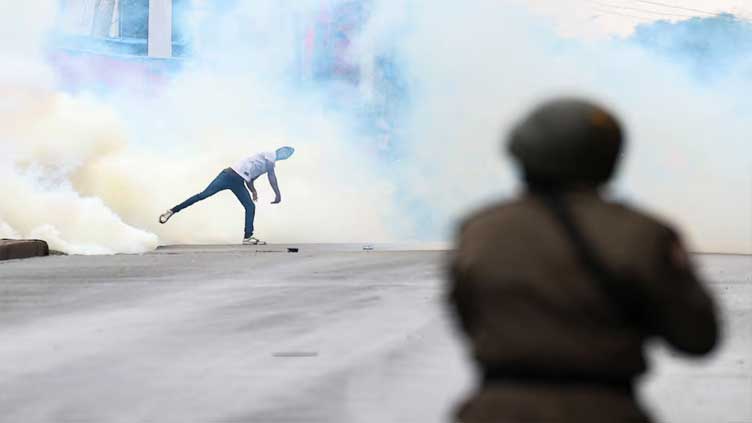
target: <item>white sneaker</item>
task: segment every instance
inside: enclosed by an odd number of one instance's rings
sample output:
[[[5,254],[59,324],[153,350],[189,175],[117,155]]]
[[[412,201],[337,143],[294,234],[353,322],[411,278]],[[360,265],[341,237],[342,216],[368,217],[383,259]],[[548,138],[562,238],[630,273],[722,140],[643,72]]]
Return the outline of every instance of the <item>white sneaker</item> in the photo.
[[[171,217],[174,213],[172,210],[168,210],[162,214],[159,218],[159,222],[162,224],[165,224]]]
[[[251,237],[243,239],[242,245],[266,245],[267,243],[256,238],[252,236]]]

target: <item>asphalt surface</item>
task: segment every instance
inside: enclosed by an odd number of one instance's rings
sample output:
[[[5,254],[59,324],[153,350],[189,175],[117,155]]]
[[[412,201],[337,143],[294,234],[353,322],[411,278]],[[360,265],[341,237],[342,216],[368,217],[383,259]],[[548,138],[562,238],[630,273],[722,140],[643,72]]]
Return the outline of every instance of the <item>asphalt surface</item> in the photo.
[[[346,422],[411,423],[448,422],[452,408],[472,386],[475,377],[443,304],[443,251],[408,251],[395,245],[302,245],[251,247],[223,246],[162,248],[150,254],[99,257],[67,256],[0,262],[0,422],[230,422],[291,423]],[[651,347],[655,370],[639,390],[660,423],[752,423],[752,256],[701,256],[696,259],[723,308],[725,341],[718,353],[706,360],[689,362],[658,345]],[[300,248],[298,253],[286,253],[288,247]]]

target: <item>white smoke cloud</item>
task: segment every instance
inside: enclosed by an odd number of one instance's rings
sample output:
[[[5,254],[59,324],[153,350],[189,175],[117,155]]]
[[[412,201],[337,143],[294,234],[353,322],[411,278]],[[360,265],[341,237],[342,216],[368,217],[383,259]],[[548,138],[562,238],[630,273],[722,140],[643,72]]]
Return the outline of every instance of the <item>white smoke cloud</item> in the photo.
[[[55,18],[52,2],[36,0],[5,5],[0,27],[14,29],[13,44],[2,37],[0,55],[8,65],[0,73],[0,176],[4,182],[0,207],[0,236],[45,238],[57,249],[78,253],[142,252],[161,243],[203,243],[238,242],[242,233],[242,209],[228,191],[175,215],[167,226],[156,223],[159,213],[203,189],[218,172],[243,156],[283,145],[294,145],[298,153],[277,167],[284,200],[278,207],[268,204],[274,197],[265,181],[258,181],[257,236],[277,242],[398,241],[419,235],[424,239],[447,239],[456,219],[473,206],[514,192],[516,184],[512,165],[500,161],[500,137],[521,113],[543,99],[559,94],[582,94],[608,103],[624,118],[633,141],[617,192],[677,221],[688,231],[697,250],[752,253],[752,152],[744,137],[750,131],[750,101],[738,94],[751,84],[744,74],[710,86],[698,83],[685,69],[644,50],[609,41],[590,43],[560,39],[548,23],[517,6],[499,7],[498,1],[482,0],[462,4],[448,1],[375,2],[372,18],[352,54],[367,69],[372,58],[384,51],[398,51],[399,64],[410,78],[410,112],[402,118],[404,134],[400,161],[388,167],[374,159],[369,139],[355,131],[353,115],[329,105],[330,87],[289,85],[294,59],[294,20],[312,19],[318,2],[244,2],[233,14],[223,14],[197,44],[200,53],[165,87],[146,94],[115,90],[99,96],[59,93],[54,87],[54,75],[42,57],[45,35]]]
[[[0,204],[0,236],[15,238],[23,237],[46,239],[52,249],[79,254],[139,253],[157,246],[157,237],[128,225],[97,197],[82,196],[70,182],[72,176],[111,154],[117,154],[124,141],[118,136],[119,120],[95,102],[42,90],[13,92],[6,88],[3,101],[10,105],[0,116],[0,136],[2,140],[2,157],[0,161],[0,178],[3,182],[2,194],[4,199]]]
[[[516,119],[540,101],[558,95],[581,95],[608,104],[625,121],[631,139],[627,158],[615,188],[617,194],[677,223],[687,234],[694,249],[704,251],[752,253],[752,146],[747,139],[752,130],[752,103],[743,93],[752,87],[750,74],[716,83],[697,81],[688,69],[638,47],[618,40],[599,41],[563,40],[547,22],[512,4],[501,8],[496,0],[480,0],[469,3],[414,1],[410,34],[402,43],[402,57],[414,81],[413,113],[408,120],[411,164],[416,178],[412,178],[415,194],[432,207],[446,231],[470,206],[515,193],[516,185],[512,162],[501,162],[501,140]],[[371,28],[369,33],[379,33],[381,28]]]
[[[261,151],[271,151],[283,145],[295,146],[298,154],[277,166],[284,203],[272,207],[273,194],[264,179],[256,182],[261,197],[257,207],[257,236],[277,242],[366,241],[393,241],[393,183],[378,172],[368,152],[358,147],[358,136],[350,130],[348,118],[322,108],[319,92],[294,93],[288,83],[294,44],[291,14],[311,13],[307,4],[286,5],[275,2],[255,2],[232,13],[212,16],[225,23],[202,35],[202,53],[166,86],[148,95],[115,89],[96,95],[59,93],[54,87],[54,75],[41,55],[48,30],[54,21],[54,6],[45,1],[32,1],[3,12],[2,24],[19,18],[32,20],[45,15],[44,23],[28,28],[16,26],[14,38],[25,40],[25,48],[3,49],[0,54],[24,65],[1,75],[0,84],[4,94],[0,124],[3,158],[0,164],[4,198],[13,199],[0,204],[0,229],[5,237],[38,237],[49,241],[52,248],[71,253],[96,254],[144,252],[162,243],[238,243],[243,233],[243,211],[228,190],[173,217],[167,226],[156,223],[160,213],[203,189],[219,171],[243,157]],[[22,70],[36,68],[36,75]]]

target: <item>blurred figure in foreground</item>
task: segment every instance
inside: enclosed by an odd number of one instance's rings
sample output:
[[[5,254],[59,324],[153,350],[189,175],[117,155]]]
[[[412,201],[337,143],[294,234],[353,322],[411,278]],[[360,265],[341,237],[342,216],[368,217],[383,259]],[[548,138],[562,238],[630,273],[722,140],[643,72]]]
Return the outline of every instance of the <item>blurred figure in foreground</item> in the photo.
[[[518,199],[492,207],[467,219],[461,227],[457,247],[451,263],[450,298],[482,374],[482,386],[458,410],[458,420],[463,423],[527,423],[650,422],[650,418],[635,400],[635,379],[646,371],[643,349],[646,339],[659,336],[677,349],[696,356],[711,352],[717,341],[718,326],[714,303],[694,274],[688,255],[674,229],[639,211],[603,200],[598,191],[611,178],[623,148],[623,132],[615,117],[600,107],[581,100],[558,100],[542,105],[512,131],[507,148],[517,161],[527,189]]]

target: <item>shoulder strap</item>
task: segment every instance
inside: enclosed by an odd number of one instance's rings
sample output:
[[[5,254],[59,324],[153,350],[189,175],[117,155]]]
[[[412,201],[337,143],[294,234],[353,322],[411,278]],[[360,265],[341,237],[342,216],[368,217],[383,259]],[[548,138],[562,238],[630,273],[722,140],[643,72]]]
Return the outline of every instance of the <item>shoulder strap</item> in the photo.
[[[561,194],[553,192],[548,192],[541,195],[544,204],[563,229],[574,248],[578,259],[581,264],[595,278],[598,287],[612,302],[619,311],[626,324],[641,327],[646,323],[642,311],[640,296],[634,288],[634,281],[628,280],[610,271],[579,229],[570,210]]]

